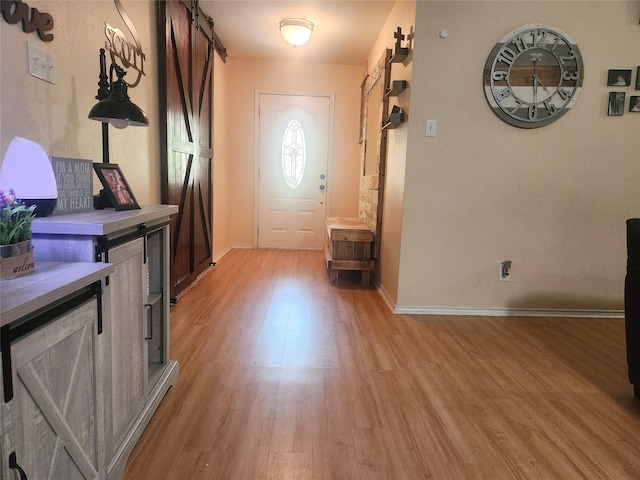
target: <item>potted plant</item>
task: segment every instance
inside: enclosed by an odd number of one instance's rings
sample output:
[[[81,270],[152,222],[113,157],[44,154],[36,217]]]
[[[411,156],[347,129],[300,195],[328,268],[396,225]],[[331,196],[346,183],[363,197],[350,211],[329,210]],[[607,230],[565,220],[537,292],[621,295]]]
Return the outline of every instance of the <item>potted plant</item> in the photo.
[[[14,278],[35,271],[31,241],[31,229],[32,221],[35,216],[34,212],[36,205],[27,206],[18,199],[14,190],[10,188],[8,194],[0,189],[0,280]]]

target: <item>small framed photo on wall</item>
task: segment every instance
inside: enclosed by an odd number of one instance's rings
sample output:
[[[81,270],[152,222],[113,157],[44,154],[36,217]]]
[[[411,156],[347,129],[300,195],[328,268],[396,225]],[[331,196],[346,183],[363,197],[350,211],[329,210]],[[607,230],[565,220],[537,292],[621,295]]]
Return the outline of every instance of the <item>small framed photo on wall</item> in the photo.
[[[635,88],[636,90],[640,90],[640,66],[637,67],[636,76],[636,81]]]
[[[631,96],[630,101],[630,103],[629,112],[640,113],[640,95],[636,96]]]
[[[626,95],[625,92],[609,92],[608,115],[611,116],[621,116],[624,114],[625,100]]]
[[[94,163],[93,167],[104,188],[101,192],[99,203],[96,207],[98,209],[108,207],[112,207],[116,210],[123,210],[140,209],[140,208],[125,178],[117,164],[98,163]]]
[[[609,70],[608,73],[607,86],[629,86],[631,83],[631,70]]]

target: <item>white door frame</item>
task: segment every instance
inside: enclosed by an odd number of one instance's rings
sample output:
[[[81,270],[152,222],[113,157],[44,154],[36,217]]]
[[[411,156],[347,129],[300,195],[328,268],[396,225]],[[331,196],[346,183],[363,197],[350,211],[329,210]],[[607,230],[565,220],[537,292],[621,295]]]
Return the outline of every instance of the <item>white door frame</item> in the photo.
[[[325,215],[330,211],[331,197],[331,187],[334,141],[334,127],[335,93],[310,93],[288,92],[273,90],[262,90],[256,89],[254,97],[254,207],[253,248],[258,248],[258,242],[259,211],[260,195],[259,177],[260,157],[260,120],[259,116],[260,100],[261,95],[270,95],[320,97],[326,97],[329,101],[329,114],[327,160],[326,186]]]

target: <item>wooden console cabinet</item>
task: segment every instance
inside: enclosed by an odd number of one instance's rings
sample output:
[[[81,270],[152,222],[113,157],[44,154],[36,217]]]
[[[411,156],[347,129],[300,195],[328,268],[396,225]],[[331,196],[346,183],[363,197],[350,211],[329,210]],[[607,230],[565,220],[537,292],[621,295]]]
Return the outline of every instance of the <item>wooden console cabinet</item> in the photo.
[[[0,478],[13,479],[72,479],[104,479],[106,472],[103,428],[104,410],[101,386],[104,380],[98,353],[105,338],[102,280],[114,272],[113,265],[82,263],[41,263],[36,263],[36,272],[23,277],[0,282],[0,332],[2,379],[0,383]]]
[[[162,398],[178,377],[178,363],[169,359],[169,218],[178,211],[176,206],[147,206],[139,210],[119,211],[104,210],[39,218],[34,221],[32,240],[36,265],[41,261],[113,263],[114,271],[104,283],[105,306],[104,337],[98,359],[103,371],[104,443],[107,480],[122,478],[127,459]]]

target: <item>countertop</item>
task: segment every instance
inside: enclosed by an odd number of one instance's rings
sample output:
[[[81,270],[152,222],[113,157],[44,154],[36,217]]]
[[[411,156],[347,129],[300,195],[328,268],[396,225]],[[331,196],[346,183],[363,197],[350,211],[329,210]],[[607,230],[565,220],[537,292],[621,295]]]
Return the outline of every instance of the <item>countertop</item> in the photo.
[[[153,205],[151,206],[144,206],[140,209],[132,210],[116,211],[112,209],[96,210],[87,212],[73,213],[35,218],[32,224],[32,233],[36,235],[40,234],[93,235],[98,236],[112,234],[140,224],[150,223],[169,216],[178,212],[178,207],[174,205]]]
[[[114,272],[114,265],[101,263],[59,262],[36,262],[36,272],[12,279],[0,281],[0,326],[4,326],[49,305]]]

